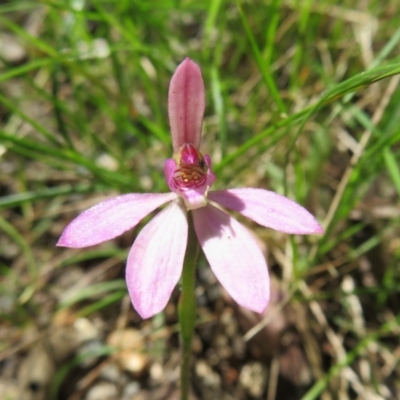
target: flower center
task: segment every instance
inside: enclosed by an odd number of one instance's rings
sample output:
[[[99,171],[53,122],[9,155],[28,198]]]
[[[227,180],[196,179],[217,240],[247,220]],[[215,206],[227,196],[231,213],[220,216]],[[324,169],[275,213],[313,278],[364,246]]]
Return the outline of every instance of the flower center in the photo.
[[[208,155],[203,156],[193,144],[187,143],[182,145],[176,153],[174,153],[173,158],[165,161],[164,171],[167,183],[171,190],[179,195],[184,201],[185,205],[188,210],[196,209],[207,205],[207,194],[209,189],[215,180],[215,176],[211,168],[211,161]]]
[[[177,166],[173,175],[174,182],[177,187],[184,188],[196,188],[204,185],[206,181],[208,168],[203,156],[195,146],[191,144],[185,144],[173,155]]]

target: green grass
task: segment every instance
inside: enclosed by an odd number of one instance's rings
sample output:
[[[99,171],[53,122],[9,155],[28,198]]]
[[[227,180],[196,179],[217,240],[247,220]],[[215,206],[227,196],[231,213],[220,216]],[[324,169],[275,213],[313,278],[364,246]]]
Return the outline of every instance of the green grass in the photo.
[[[307,389],[300,386],[297,399],[334,399],[339,390],[351,397],[359,390],[386,398],[389,389],[400,391],[398,363],[386,376],[385,362],[375,349],[384,348],[394,353],[399,330],[398,297],[400,286],[400,201],[400,95],[398,78],[400,71],[400,13],[396,2],[311,1],[163,1],[90,1],[13,1],[0,5],[0,95],[0,299],[1,329],[16,328],[22,335],[29,326],[41,326],[40,316],[44,308],[49,321],[64,308],[86,318],[106,314],[120,304],[125,252],[134,239],[137,230],[117,242],[82,251],[59,249],[54,246],[66,223],[98,199],[131,192],[167,192],[162,165],[172,152],[167,113],[168,82],[177,64],[188,55],[201,66],[206,88],[206,106],[202,151],[211,155],[217,178],[215,188],[257,186],[288,195],[312,211],[326,228],[326,235],[315,237],[289,237],[248,224],[270,248],[270,263],[291,305],[301,307],[309,318],[302,344],[313,375]],[[114,257],[118,266],[115,273],[106,272],[88,280],[85,289],[69,304],[51,290],[58,278],[74,267],[92,274],[100,263]],[[23,55],[12,59],[1,49],[4,33],[15,40]],[[345,305],[349,295],[360,305],[361,332],[354,325],[354,310]],[[364,360],[370,365],[368,382],[359,370]],[[342,290],[345,279],[352,279],[355,288],[348,292]],[[356,375],[359,385],[349,382],[349,370]],[[307,340],[325,345],[306,347]],[[16,344],[9,336],[5,348]],[[293,330],[302,331],[296,321]]]

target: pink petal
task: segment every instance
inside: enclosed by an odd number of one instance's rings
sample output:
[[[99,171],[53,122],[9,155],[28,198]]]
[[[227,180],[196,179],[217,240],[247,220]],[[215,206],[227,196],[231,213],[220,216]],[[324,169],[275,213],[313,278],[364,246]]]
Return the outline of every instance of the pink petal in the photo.
[[[285,197],[274,192],[261,189],[251,188],[240,188],[236,189],[225,190],[209,192],[208,199],[214,201],[225,207],[239,212],[245,216],[264,226],[280,231],[293,234],[307,234],[324,233],[323,229],[314,217],[304,208],[295,202]]]
[[[176,163],[174,159],[168,159],[165,161],[164,168],[164,173],[165,179],[167,184],[170,188],[172,191],[171,187],[175,187],[173,185],[173,179],[174,173],[176,169]]]
[[[269,300],[270,284],[266,262],[262,253],[251,234],[237,221],[224,212],[209,204],[205,207],[193,211],[194,224],[195,230],[201,245],[211,267],[218,279],[235,301],[242,306],[254,311],[261,313],[265,310]]]
[[[170,124],[174,151],[177,151],[184,143],[190,143],[198,148],[200,144],[202,124],[205,105],[205,92],[200,67],[187,57],[177,68],[171,79],[169,90],[168,103],[168,107]]]
[[[107,200],[96,205],[82,213],[76,218],[65,228],[56,246],[79,248],[95,245],[111,239],[134,227],[143,218],[158,207],[167,202],[172,200],[178,196],[174,193],[168,193],[164,194],[128,194]]]
[[[166,306],[171,294],[181,275],[187,242],[188,226],[186,212],[179,202],[175,201],[154,217],[142,230],[136,240],[128,256],[126,274],[127,285],[133,305],[142,318],[148,318],[159,312]]]

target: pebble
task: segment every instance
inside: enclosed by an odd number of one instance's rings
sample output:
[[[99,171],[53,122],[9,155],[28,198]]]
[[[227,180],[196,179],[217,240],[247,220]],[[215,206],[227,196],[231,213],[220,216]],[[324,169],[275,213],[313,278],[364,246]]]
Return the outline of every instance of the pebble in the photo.
[[[253,362],[245,365],[242,369],[240,373],[239,380],[240,384],[243,388],[247,392],[252,396],[256,398],[260,398],[265,390],[267,383],[267,368],[259,362]]]
[[[110,382],[100,381],[90,388],[85,397],[85,400],[114,400],[119,398],[119,394],[116,385]]]

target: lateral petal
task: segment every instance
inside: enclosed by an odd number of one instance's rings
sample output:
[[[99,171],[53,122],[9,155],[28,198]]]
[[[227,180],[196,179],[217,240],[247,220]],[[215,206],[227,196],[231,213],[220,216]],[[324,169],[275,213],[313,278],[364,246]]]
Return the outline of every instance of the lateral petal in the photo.
[[[209,263],[217,278],[236,302],[242,306],[262,314],[268,304],[270,292],[270,283],[266,261],[260,249],[251,235],[246,228],[228,214],[209,204],[205,207],[193,210],[194,225],[197,236]]]
[[[200,143],[202,126],[205,103],[205,91],[201,71],[197,64],[187,57],[177,68],[171,79],[168,98],[168,110],[174,153],[185,143],[190,143],[199,149]]]
[[[323,229],[313,215],[309,213],[306,209],[288,198],[271,191],[254,188],[238,188],[226,190],[213,191],[208,194],[209,199],[216,202],[225,207],[239,212],[243,215],[253,220],[263,226],[291,234],[311,234],[324,233]]]
[[[80,248],[94,245],[111,239],[134,227],[142,219],[158,207],[167,202],[172,200],[178,196],[174,193],[154,194],[128,194],[109,199],[96,205],[85,211],[72,221],[64,230],[56,246],[76,248]]]
[[[174,201],[152,219],[141,231],[134,243],[128,257],[126,271],[126,281],[133,306],[142,318],[148,318],[159,312],[166,306],[171,294],[181,275],[187,242],[188,226],[186,212],[178,201]]]

